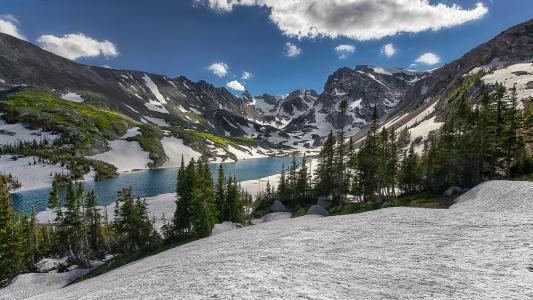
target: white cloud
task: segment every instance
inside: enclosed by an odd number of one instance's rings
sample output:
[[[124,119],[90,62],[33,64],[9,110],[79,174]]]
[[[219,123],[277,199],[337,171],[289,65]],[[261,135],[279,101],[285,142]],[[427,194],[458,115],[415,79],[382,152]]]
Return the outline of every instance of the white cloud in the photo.
[[[65,58],[73,60],[84,57],[94,57],[102,55],[107,58],[111,57],[115,57],[119,54],[114,44],[107,40],[99,41],[90,37],[89,37],[82,33],[78,33],[74,34],[66,34],[60,37],[52,35],[43,35],[39,37],[37,41],[43,49],[47,50]]]
[[[397,50],[393,44],[391,43],[384,45],[381,49],[381,53],[386,55],[387,57],[391,57],[395,54]]]
[[[210,71],[215,75],[219,77],[223,77],[228,73],[229,67],[227,64],[220,62],[219,63],[215,63],[209,66],[208,69]]]
[[[253,79],[253,74],[249,72],[244,71],[241,76],[241,79],[246,81],[247,80],[251,79],[252,77]]]
[[[343,44],[339,45],[335,48],[336,52],[340,53],[344,52],[344,53],[348,52],[349,53],[354,53],[356,48],[352,45]]]
[[[335,47],[335,50],[339,56],[340,59],[345,59],[350,54],[354,53],[356,49],[356,47],[352,45],[346,44],[342,44]]]
[[[194,4],[204,4],[217,11],[229,12],[236,6],[264,6],[270,10],[270,18],[285,35],[298,38],[311,37],[327,37],[334,38],[342,36],[358,40],[378,39],[404,32],[413,33],[429,30],[437,30],[462,24],[469,21],[481,18],[489,11],[481,1],[471,8],[465,9],[456,4],[432,3],[428,0],[332,0],[195,0]]]
[[[289,57],[293,57],[298,56],[302,53],[302,50],[300,48],[293,44],[289,42],[288,41],[285,45],[285,47],[284,54]]]
[[[12,15],[6,14],[8,15],[0,15],[0,32],[10,35],[23,40],[26,40],[26,38],[19,30],[17,26],[20,22]]]
[[[227,83],[226,82],[226,87],[227,87],[234,90],[242,92],[245,91],[245,87],[238,81],[234,80]]]
[[[437,55],[433,53],[428,52],[423,54],[418,58],[415,61],[415,62],[424,64],[429,65],[434,65],[439,63],[440,61],[440,57]]]

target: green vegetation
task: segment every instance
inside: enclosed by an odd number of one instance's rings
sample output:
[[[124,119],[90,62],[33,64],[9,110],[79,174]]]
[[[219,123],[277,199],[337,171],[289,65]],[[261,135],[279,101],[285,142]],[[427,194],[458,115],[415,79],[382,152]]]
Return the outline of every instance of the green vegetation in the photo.
[[[411,207],[434,208],[449,208],[453,203],[452,198],[433,194],[431,193],[419,193],[421,194],[405,195],[401,196],[393,199],[389,201],[389,207]]]
[[[0,108],[5,114],[5,118],[8,123],[22,123],[33,129],[40,129],[60,133],[61,137],[58,143],[62,145],[71,144],[78,151],[87,151],[96,143],[104,139],[113,139],[124,134],[129,127],[138,124],[138,122],[117,113],[87,105],[61,99],[55,95],[44,91],[28,88],[1,95]]]

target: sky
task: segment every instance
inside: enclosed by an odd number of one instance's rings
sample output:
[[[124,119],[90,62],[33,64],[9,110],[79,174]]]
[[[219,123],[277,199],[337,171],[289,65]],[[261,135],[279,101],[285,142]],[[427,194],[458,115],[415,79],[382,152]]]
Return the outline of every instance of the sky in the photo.
[[[85,64],[143,71],[174,77],[183,75],[195,81],[205,80],[238,94],[246,88],[252,95],[267,93],[278,95],[302,88],[313,88],[320,94],[329,75],[339,68],[345,66],[352,68],[359,64],[416,69],[432,69],[452,61],[511,26],[533,18],[533,1],[527,0],[293,0],[21,0],[0,0],[0,31],[19,37],[66,58]]]

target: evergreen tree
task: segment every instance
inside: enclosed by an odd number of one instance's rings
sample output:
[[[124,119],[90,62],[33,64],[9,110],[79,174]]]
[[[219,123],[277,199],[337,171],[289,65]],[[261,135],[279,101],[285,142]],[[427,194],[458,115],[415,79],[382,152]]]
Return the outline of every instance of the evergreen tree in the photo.
[[[197,166],[196,175],[194,179],[194,183],[191,201],[191,222],[194,233],[197,237],[205,237],[209,235],[217,219],[216,214],[215,194],[211,175],[206,157],[203,157],[198,161]]]
[[[102,231],[102,226],[100,210],[97,206],[97,199],[94,190],[87,194],[87,201],[85,213],[87,225],[88,232],[89,246],[93,254],[97,258],[104,258],[104,241]]]
[[[224,221],[228,221],[236,223],[244,224],[245,219],[243,203],[237,182],[236,177],[229,177],[227,181],[226,194],[226,200],[225,207],[226,211],[225,216],[226,214]]]
[[[315,194],[319,196],[328,196],[332,195],[335,187],[334,182],[335,171],[334,164],[334,150],[335,140],[332,132],[330,132],[323,145],[321,150],[319,154],[319,159],[317,168],[316,173],[316,177]]]
[[[174,232],[177,238],[184,238],[190,233],[191,225],[191,220],[190,216],[191,212],[191,204],[194,182],[196,175],[196,164],[194,160],[190,161],[186,168],[182,157],[181,167],[178,170],[176,186],[176,209],[174,214],[173,223]]]
[[[223,164],[220,164],[218,170],[218,174],[216,187],[216,198],[215,196],[216,202],[218,222],[222,222],[228,218],[228,215],[224,215],[225,211],[227,210],[225,206],[226,200],[226,186],[224,170]]]
[[[418,159],[417,155],[414,151],[413,145],[412,144],[408,152],[404,153],[404,157],[400,165],[398,176],[399,188],[406,194],[412,194],[420,191],[421,176],[419,176],[418,167]]]
[[[9,183],[7,177],[3,176],[0,176],[0,259],[0,286],[2,286],[9,282],[12,278],[24,270],[25,270],[27,260],[26,245],[26,239],[21,224],[15,222],[15,218],[12,206],[12,201],[9,192]]]
[[[115,208],[115,219],[113,223],[113,229],[119,240],[123,252],[127,253],[144,248],[149,247],[150,235],[152,230],[152,226],[147,214],[147,206],[145,201],[138,198],[134,200],[132,192],[132,187],[128,186],[118,192],[118,197]]]
[[[368,133],[359,151],[357,161],[358,161],[359,183],[358,181],[359,187],[358,188],[364,201],[370,201],[374,200],[379,187],[378,169],[379,165],[378,154],[378,138],[377,134],[378,124],[378,115],[376,106],[373,107],[372,124],[369,129]]]

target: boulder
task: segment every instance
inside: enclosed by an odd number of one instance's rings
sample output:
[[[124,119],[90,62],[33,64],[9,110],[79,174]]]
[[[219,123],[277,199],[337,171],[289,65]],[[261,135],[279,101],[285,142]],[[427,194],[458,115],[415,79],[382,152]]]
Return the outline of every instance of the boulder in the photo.
[[[270,209],[273,213],[282,212],[287,212],[287,210],[283,204],[283,203],[278,200],[275,200]]]
[[[317,204],[326,209],[328,209],[331,205],[332,200],[331,197],[327,196],[320,196],[318,199]]]
[[[463,192],[463,189],[460,187],[456,186],[452,186],[445,190],[445,191],[442,196],[449,197],[459,194]]]
[[[318,205],[312,205],[308,210],[307,214],[310,215],[319,215],[325,217],[329,215],[328,211],[322,206]]]

